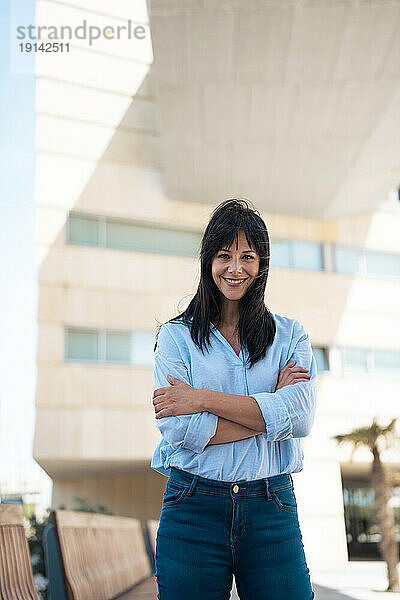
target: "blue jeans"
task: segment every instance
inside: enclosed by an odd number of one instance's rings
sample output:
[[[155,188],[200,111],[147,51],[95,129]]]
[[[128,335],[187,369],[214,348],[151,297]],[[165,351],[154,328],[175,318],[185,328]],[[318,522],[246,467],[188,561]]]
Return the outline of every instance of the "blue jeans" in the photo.
[[[158,586],[157,600],[229,600],[234,575],[240,600],[311,600],[315,597],[310,580],[297,513],[297,506],[291,474],[283,474],[253,481],[227,482],[206,478],[172,467],[163,498],[162,509],[156,539],[155,567]]]

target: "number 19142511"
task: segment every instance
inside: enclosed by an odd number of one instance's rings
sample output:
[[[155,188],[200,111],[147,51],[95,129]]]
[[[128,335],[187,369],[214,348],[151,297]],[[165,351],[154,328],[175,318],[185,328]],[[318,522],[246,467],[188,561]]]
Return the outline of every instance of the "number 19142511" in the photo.
[[[70,51],[69,43],[51,42],[43,42],[39,43],[35,42],[36,43],[25,42],[19,44],[20,50],[22,52],[68,52]]]

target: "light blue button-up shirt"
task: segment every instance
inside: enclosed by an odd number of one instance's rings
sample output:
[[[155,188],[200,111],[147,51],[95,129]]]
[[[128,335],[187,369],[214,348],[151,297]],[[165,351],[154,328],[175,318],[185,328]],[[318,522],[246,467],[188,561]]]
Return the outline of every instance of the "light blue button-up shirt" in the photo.
[[[276,333],[272,345],[268,347],[265,357],[250,368],[245,363],[248,353],[243,344],[239,356],[214,324],[210,328],[210,345],[203,355],[191,338],[189,327],[182,323],[166,323],[161,326],[155,353],[155,388],[166,387],[170,385],[166,377],[167,373],[197,389],[211,390],[255,398],[259,406],[265,421],[267,432],[246,439],[207,446],[217,429],[218,416],[206,411],[189,415],[171,416],[154,420],[163,437],[153,454],[151,468],[169,477],[171,465],[207,478],[230,482],[255,480],[284,473],[293,473],[303,470],[303,453],[299,439],[309,435],[314,419],[316,406],[316,385],[317,369],[308,334],[298,320],[272,313],[276,326]],[[293,358],[298,366],[306,367],[311,375],[311,379],[286,386],[274,392],[280,370]]]

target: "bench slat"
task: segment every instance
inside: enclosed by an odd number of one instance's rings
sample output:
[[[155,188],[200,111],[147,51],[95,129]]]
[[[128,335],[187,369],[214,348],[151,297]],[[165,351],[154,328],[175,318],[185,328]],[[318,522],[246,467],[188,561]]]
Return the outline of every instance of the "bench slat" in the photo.
[[[152,548],[153,554],[154,556],[156,552],[156,537],[159,525],[159,520],[150,519],[148,520],[147,521],[147,527]]]
[[[109,600],[143,580],[151,576],[152,572],[145,545],[140,521],[130,518],[71,511],[55,510],[55,519],[63,563],[69,600]]]
[[[35,588],[28,544],[23,523],[23,513],[21,504],[0,504],[0,595],[3,600],[41,600]]]
[[[157,597],[157,586],[156,579],[153,574],[153,576],[142,583],[138,585],[132,590],[124,594],[117,599],[119,600],[155,600]]]

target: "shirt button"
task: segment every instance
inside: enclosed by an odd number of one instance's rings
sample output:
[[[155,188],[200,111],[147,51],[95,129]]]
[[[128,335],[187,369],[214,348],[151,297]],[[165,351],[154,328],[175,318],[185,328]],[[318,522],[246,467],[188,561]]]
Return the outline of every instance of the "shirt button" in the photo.
[[[236,493],[240,490],[239,489],[238,485],[234,485],[233,488],[233,492]]]

